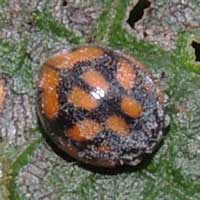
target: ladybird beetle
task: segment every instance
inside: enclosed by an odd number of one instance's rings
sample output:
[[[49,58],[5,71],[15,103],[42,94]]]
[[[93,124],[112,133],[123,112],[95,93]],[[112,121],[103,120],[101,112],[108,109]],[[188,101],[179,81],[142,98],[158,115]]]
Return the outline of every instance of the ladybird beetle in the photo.
[[[165,128],[166,108],[165,102],[166,96],[160,89],[150,73],[134,58],[119,52],[109,49],[91,46],[84,46],[69,51],[63,50],[49,58],[43,65],[39,74],[37,104],[37,112],[44,128],[47,134],[54,143],[67,154],[80,161],[95,166],[113,168],[118,166],[127,165],[136,166],[144,159],[145,155],[150,154],[157,148],[164,135],[163,130]]]

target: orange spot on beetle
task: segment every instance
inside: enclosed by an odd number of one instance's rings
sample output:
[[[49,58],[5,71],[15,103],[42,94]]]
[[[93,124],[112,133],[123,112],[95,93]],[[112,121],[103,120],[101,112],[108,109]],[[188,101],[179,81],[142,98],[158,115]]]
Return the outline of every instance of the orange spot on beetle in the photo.
[[[69,69],[73,68],[76,63],[84,61],[96,59],[102,56],[103,56],[104,52],[101,48],[89,47],[83,47],[74,50],[70,52],[65,52],[59,53],[48,60],[47,64],[55,67],[61,69]]]
[[[133,88],[134,84],[135,84],[136,74],[132,66],[125,60],[121,60],[118,64],[117,75],[117,77],[116,75],[118,81],[122,86],[123,87],[128,90],[129,89]]]
[[[70,129],[68,131],[66,134],[67,134],[67,136],[73,140],[80,142],[81,142],[93,139],[96,135],[96,134],[102,130],[102,126],[98,123],[92,120],[89,120],[87,119],[79,122],[74,126]]]
[[[72,155],[72,157],[89,164],[96,166],[106,167],[111,168],[115,166],[116,164],[116,162],[112,160],[108,159],[99,158],[98,160],[96,159],[89,159],[89,160],[79,157],[79,153],[78,149],[74,146],[72,144],[68,143],[61,138],[59,138],[59,141],[63,150],[63,151],[67,152],[71,157]],[[100,150],[105,151],[103,152],[108,153],[111,148],[109,150],[109,147],[105,149],[105,148],[102,147],[102,150],[101,147],[98,148],[101,148],[97,150],[102,151]]]
[[[52,119],[57,116],[59,109],[59,104],[58,99],[57,88],[59,84],[59,73],[54,69],[45,65],[44,65],[41,72],[41,76],[39,84],[39,86],[42,90],[43,91],[42,96],[42,109],[44,114],[50,119]]]
[[[96,88],[97,89],[102,89],[105,93],[108,90],[109,86],[108,82],[107,82],[101,74],[97,71],[93,69],[91,69],[87,71],[82,75],[82,79],[88,84],[92,87]]]
[[[77,148],[71,144],[66,142],[63,138],[59,137],[58,139],[60,144],[61,144],[61,148],[71,156],[78,159],[78,154],[79,152]]]
[[[143,111],[142,105],[139,102],[132,98],[128,97],[123,97],[125,98],[122,98],[121,104],[121,108],[124,113],[133,118],[137,118],[140,117]]]
[[[74,106],[82,108],[87,110],[91,110],[97,107],[97,102],[92,96],[88,94],[83,90],[80,88],[76,86],[74,86],[71,92],[71,93],[68,98],[68,101],[74,105]]]
[[[129,135],[129,128],[127,124],[124,119],[123,119],[120,117],[116,115],[114,115],[110,116],[106,121],[106,124],[107,128],[111,129],[112,130],[118,134],[118,135],[123,136]]]
[[[0,112],[2,112],[4,106],[6,95],[6,83],[4,79],[3,78],[1,79],[0,77]]]
[[[144,64],[140,62],[135,58],[133,56],[122,53],[119,53],[123,55],[122,56],[128,60],[132,63],[133,63],[136,69],[142,69],[146,71],[146,68],[144,68]]]
[[[98,151],[105,153],[107,153],[111,151],[112,150],[110,146],[107,145],[109,144],[103,144],[105,143],[101,144],[98,148]]]

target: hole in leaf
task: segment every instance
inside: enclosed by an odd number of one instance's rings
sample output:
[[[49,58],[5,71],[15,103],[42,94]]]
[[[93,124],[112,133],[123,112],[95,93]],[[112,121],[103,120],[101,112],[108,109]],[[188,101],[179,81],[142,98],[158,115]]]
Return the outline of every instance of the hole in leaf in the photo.
[[[193,41],[191,45],[194,49],[195,51],[195,53],[196,59],[194,60],[200,62],[200,43],[198,43],[195,41]]]
[[[135,24],[135,23],[141,19],[142,19],[142,18],[144,14],[144,10],[149,7],[150,7],[151,3],[147,0],[139,0],[132,10],[131,9],[129,17],[127,21],[127,22],[134,30]]]
[[[68,3],[67,0],[63,0],[62,3],[63,8],[64,7],[67,6]]]

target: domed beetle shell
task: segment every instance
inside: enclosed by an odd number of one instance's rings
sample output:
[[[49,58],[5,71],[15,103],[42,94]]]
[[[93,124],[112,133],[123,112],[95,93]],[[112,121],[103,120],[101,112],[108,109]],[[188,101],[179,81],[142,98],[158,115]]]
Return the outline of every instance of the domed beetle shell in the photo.
[[[101,167],[113,168],[118,166],[127,165],[136,166],[144,159],[146,154],[152,154],[159,145],[163,138],[165,125],[166,116],[165,109],[167,96],[163,93],[150,73],[134,58],[126,55],[118,51],[94,46],[83,46],[69,51],[65,50],[61,51],[54,55],[45,62],[42,67],[39,74],[37,100],[37,112],[47,135],[56,146],[72,157],[84,163]]]

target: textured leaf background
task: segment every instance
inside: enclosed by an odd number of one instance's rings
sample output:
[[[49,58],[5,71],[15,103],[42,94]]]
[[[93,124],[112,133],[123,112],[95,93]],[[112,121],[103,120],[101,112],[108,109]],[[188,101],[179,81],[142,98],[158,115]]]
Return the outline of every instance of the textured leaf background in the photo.
[[[200,0],[120,0],[95,0],[91,1],[71,0],[0,0],[0,80],[5,82],[6,101],[0,112],[0,199],[5,200],[68,200],[165,200],[200,200],[200,65],[198,58],[200,50],[191,45],[200,43]],[[163,145],[147,165],[137,170],[125,170],[119,173],[111,174],[100,173],[94,170],[90,170],[72,161],[66,161],[55,153],[42,136],[42,131],[38,124],[35,109],[35,83],[39,68],[46,58],[59,49],[64,48],[68,49],[82,44],[95,44],[121,50],[135,56],[139,60],[145,64],[160,80],[162,86],[170,98],[168,110],[171,120],[170,126]],[[132,10],[131,22],[140,14],[138,21],[132,24],[132,28],[126,23]],[[148,7],[143,12],[144,4]]]

